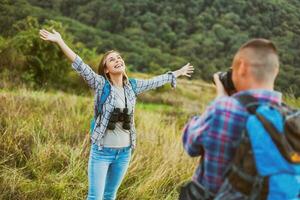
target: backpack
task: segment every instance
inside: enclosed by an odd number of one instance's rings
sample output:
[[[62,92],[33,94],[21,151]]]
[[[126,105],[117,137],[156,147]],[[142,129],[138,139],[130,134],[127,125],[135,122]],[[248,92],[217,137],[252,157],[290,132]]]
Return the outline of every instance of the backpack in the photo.
[[[232,186],[238,191],[248,196],[250,200],[299,200],[300,198],[300,110],[295,110],[288,107],[284,104],[280,105],[260,103],[252,96],[248,95],[234,97],[245,107],[250,114],[246,122],[246,127],[242,134],[242,138],[238,142],[238,146],[232,163],[225,175]]]
[[[95,126],[95,122],[98,116],[101,114],[103,106],[107,99],[110,94],[111,90],[111,86],[108,80],[106,78],[105,81],[102,91],[101,95],[97,97],[96,103],[94,109],[94,116],[91,120],[90,125],[90,134],[92,134],[94,130]],[[137,90],[136,92],[137,84],[136,79],[129,79],[129,82],[136,96],[137,96]]]

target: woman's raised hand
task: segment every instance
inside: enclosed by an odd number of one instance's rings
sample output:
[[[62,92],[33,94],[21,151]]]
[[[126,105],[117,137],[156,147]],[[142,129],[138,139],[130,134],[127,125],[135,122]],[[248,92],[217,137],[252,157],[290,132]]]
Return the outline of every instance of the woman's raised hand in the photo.
[[[39,32],[40,38],[46,41],[50,41],[58,44],[61,49],[68,59],[72,62],[74,62],[76,57],[75,51],[74,53],[67,45],[66,45],[61,36],[60,33],[59,33],[53,29],[52,32],[50,32],[44,29],[41,29]]]
[[[194,67],[189,63],[185,65],[181,68],[180,69],[173,72],[175,76],[175,77],[184,76],[191,77],[191,75],[194,71]]]
[[[194,67],[189,63],[187,64],[180,69],[181,70],[181,74],[179,75],[188,76],[186,77],[191,77],[191,75],[194,71]]]
[[[62,40],[62,38],[60,34],[61,33],[59,33],[53,29],[52,30],[53,33],[50,32],[44,29],[41,29],[39,32],[40,38],[46,41],[49,41],[57,43],[61,40]]]

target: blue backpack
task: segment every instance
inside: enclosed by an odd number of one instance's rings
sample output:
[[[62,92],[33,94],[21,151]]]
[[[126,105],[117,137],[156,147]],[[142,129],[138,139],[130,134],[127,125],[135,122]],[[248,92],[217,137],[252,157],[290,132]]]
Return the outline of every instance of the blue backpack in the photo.
[[[95,122],[97,118],[97,116],[101,114],[103,106],[107,99],[110,94],[111,90],[111,86],[107,79],[105,79],[105,82],[103,87],[102,94],[98,96],[97,101],[94,108],[94,116],[91,120],[90,125],[90,134],[92,134],[94,130],[95,126]],[[136,95],[137,95],[136,89],[137,87],[137,83],[135,79],[129,79],[129,83],[130,83],[133,90]]]
[[[239,141],[237,150],[232,164],[226,176],[230,184],[238,191],[248,196],[250,200],[261,200],[265,199],[272,200],[300,200],[300,110],[294,110],[284,105],[263,104],[258,102],[253,96],[246,95],[234,97],[245,107],[250,114],[246,122],[246,128],[242,135],[242,139]]]

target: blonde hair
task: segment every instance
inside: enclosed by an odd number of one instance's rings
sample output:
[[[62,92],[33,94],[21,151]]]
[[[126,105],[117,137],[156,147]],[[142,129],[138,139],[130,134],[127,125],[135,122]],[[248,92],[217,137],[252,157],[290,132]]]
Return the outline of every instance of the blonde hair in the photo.
[[[102,58],[98,66],[98,74],[103,76],[112,84],[109,74],[110,73],[105,73],[105,69],[107,68],[106,63],[105,61],[109,54],[114,53],[116,53],[120,55],[119,51],[111,50],[106,52],[105,53]],[[126,69],[125,71],[122,78],[123,78],[123,84],[129,83],[128,82],[128,77],[126,73]]]

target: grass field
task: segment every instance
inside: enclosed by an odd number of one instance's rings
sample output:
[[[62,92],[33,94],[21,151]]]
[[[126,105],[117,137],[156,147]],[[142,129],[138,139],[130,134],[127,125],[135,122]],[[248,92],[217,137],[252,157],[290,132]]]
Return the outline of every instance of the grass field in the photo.
[[[92,96],[81,96],[58,92],[31,91],[26,89],[10,90],[1,89],[0,94],[0,199],[28,200],[51,199],[85,199],[87,192],[87,166],[89,150],[89,121],[92,116],[92,107],[93,100]],[[214,94],[212,86],[199,81],[190,82],[186,80],[180,80],[176,90],[172,90],[167,86],[140,96],[140,102],[137,106],[135,117],[138,135],[138,144],[125,179],[122,184],[118,194],[118,199],[125,200],[163,199],[168,200],[176,199],[178,195],[178,187],[192,176],[199,159],[191,159],[184,153],[181,142],[181,130],[190,116],[202,112],[209,101],[213,98]],[[287,98],[287,102],[295,106],[300,106],[300,101],[291,97]]]
[[[24,89],[12,90],[1,89],[0,95],[0,199],[84,199],[87,191],[87,165],[89,150],[89,121],[92,116],[93,98],[89,96],[81,96],[58,92],[33,91]],[[204,83],[198,82],[191,86],[189,91],[183,90],[189,82],[182,79],[178,84],[178,88],[174,91],[167,86],[140,96],[140,102],[137,106],[135,119],[138,133],[138,146],[134,154],[126,177],[119,191],[118,199],[175,199],[178,194],[177,189],[180,184],[191,177],[198,159],[191,159],[184,153],[181,142],[181,130],[187,118],[197,112],[197,108],[204,108],[203,102],[209,102],[210,96],[202,97],[202,101],[198,101],[202,90],[210,89]]]

